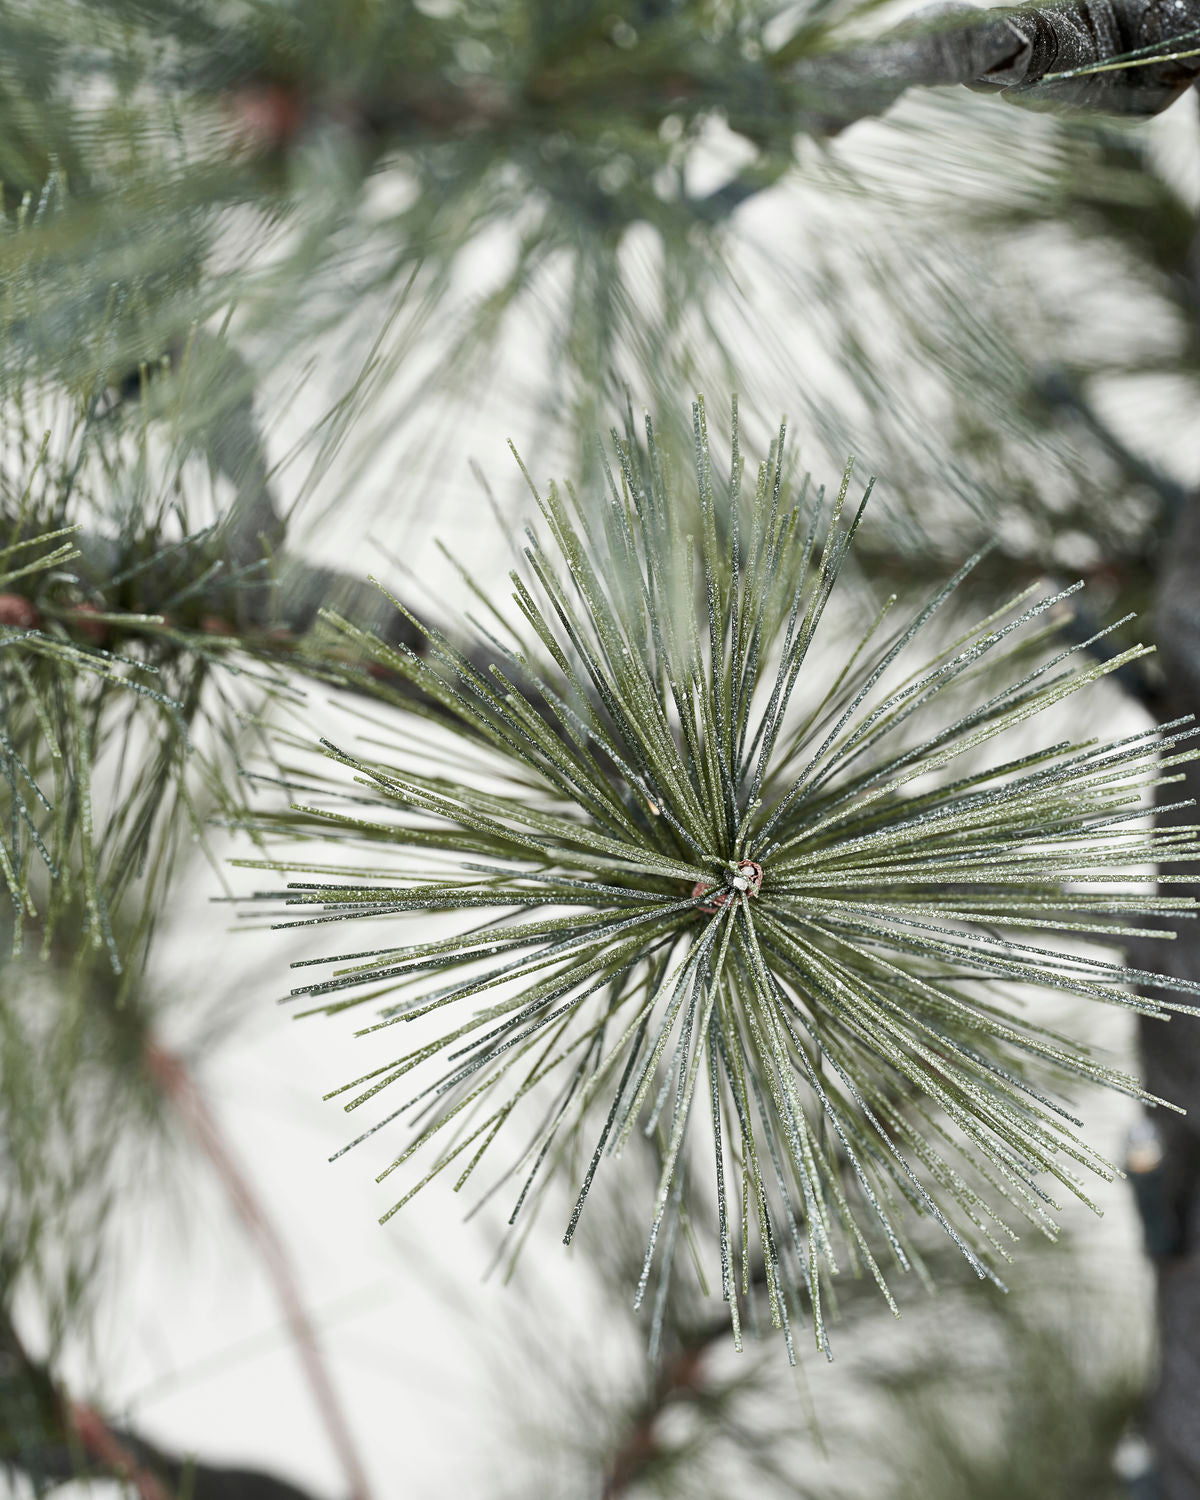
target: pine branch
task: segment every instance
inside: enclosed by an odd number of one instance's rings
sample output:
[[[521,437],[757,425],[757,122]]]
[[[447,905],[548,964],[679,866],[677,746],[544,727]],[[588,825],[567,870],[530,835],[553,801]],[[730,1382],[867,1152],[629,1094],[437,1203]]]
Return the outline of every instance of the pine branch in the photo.
[[[565,1236],[573,1238],[595,1170],[638,1127],[661,1137],[663,1164],[637,1296],[644,1297],[656,1259],[667,1284],[685,1180],[696,1171],[693,1114],[708,1113],[714,1143],[722,1287],[738,1337],[735,1265],[762,1256],[775,1320],[792,1348],[791,1320],[808,1306],[818,1347],[827,1349],[822,1308],[826,1282],[848,1258],[890,1294],[863,1227],[879,1233],[899,1269],[912,1263],[899,1216],[905,1206],[940,1223],[979,1276],[992,1276],[1009,1227],[968,1179],[976,1174],[1034,1226],[1053,1234],[1042,1175],[1089,1202],[1069,1161],[1108,1178],[1112,1170],[1077,1138],[1041,1079],[1072,1075],[1145,1098],[1137,1084],[1007,1009],[1004,986],[1037,986],[1164,1015],[1178,1003],[1130,999],[1126,978],[1157,990],[1174,984],[1069,945],[1122,946],[1145,911],[1187,918],[1192,902],[1115,890],[1150,859],[1200,857],[1190,822],[1157,841],[1140,830],[1142,791],[1193,758],[1182,723],[1106,746],[1053,745],[997,763],[990,741],[1146,652],[1139,646],[1072,674],[1072,647],[1040,659],[1013,636],[1075,591],[1029,603],[1028,589],[917,670],[900,665],[952,590],[941,588],[912,622],[875,645],[889,606],[850,645],[829,643],[835,587],[862,510],[841,530],[849,471],[830,513],[823,496],[792,498],[783,486],[782,434],[747,499],[735,431],[730,485],[714,480],[702,407],[695,410],[698,502],[684,501],[649,432],[644,449],[628,431],[605,499],[538,495],[554,550],[531,538],[514,598],[525,629],[483,630],[496,662],[487,674],[428,625],[426,655],[397,651],[334,619],[341,635],[438,702],[455,732],[435,751],[397,725],[395,745],[365,757],[323,741],[333,772],[293,773],[293,810],[253,818],[260,839],[305,837],[369,851],[364,862],[315,867],[274,858],[240,863],[296,871],[302,878],[257,899],[309,910],[280,927],[457,911],[464,925],[456,936],[338,953],[333,976],[292,990],[329,1015],[387,997],[374,1033],[480,997],[485,1007],[342,1089],[353,1111],[445,1051],[451,1065],[351,1144],[407,1113],[419,1128],[380,1179],[427,1146],[434,1161],[384,1218],[457,1160],[461,1188],[525,1100],[557,1080],[558,1098],[517,1160],[532,1166],[512,1218],[577,1145],[594,1099],[612,1101]],[[995,652],[1012,686],[978,701],[977,674]],[[343,810],[341,768],[355,779],[354,808]],[[798,683],[826,682],[802,711]],[[904,1118],[900,1101],[923,1100],[920,1123]]]
[[[700,1332],[681,1349],[662,1361],[652,1392],[643,1409],[626,1432],[622,1445],[614,1455],[603,1481],[602,1500],[616,1500],[628,1493],[653,1463],[659,1452],[658,1424],[670,1403],[692,1396],[704,1379],[705,1355],[709,1346],[729,1335],[728,1321],[721,1319]]]
[[[95,1408],[82,1403],[70,1402],[66,1408],[66,1417],[69,1430],[79,1442],[85,1456],[95,1461],[104,1470],[130,1485],[136,1492],[140,1500],[170,1500],[167,1489],[155,1473],[140,1462],[129,1446],[118,1437]]]
[[[7,1308],[0,1308],[0,1357],[4,1362],[0,1386],[0,1464],[11,1473],[23,1473],[38,1494],[56,1486],[89,1477],[112,1477],[130,1487],[141,1500],[312,1500],[311,1496],[292,1484],[258,1471],[209,1464],[168,1454],[133,1432],[111,1422],[92,1404],[75,1399],[24,1347]]]
[[[103,1246],[107,1201],[103,1178],[123,1165],[120,1147],[133,1139],[144,1157],[170,1114],[181,1119],[196,1145],[205,1153],[260,1253],[285,1314],[334,1451],[343,1459],[351,1495],[367,1494],[363,1471],[290,1267],[287,1251],[237,1163],[183,1063],[154,1041],[158,1014],[96,955],[81,994],[75,995],[81,957],[61,931],[49,950],[53,1013],[45,1015],[51,995],[40,991],[35,1000],[55,1044],[33,1055],[12,1045],[28,990],[37,988],[37,974],[5,972],[3,1078],[7,1190],[21,1205],[5,1219],[5,1246],[10,1284],[20,1275],[41,1294],[47,1323],[73,1333],[83,1315],[79,1295]],[[23,1467],[36,1481],[39,1471],[65,1478],[79,1472],[81,1454],[71,1443],[82,1441],[82,1459],[130,1479],[144,1500],[189,1493],[190,1462],[167,1458],[134,1434],[119,1432],[86,1405],[62,1398],[60,1419],[34,1421],[21,1411],[48,1389],[49,1377],[22,1358],[13,1362],[13,1388],[0,1392],[0,1425],[11,1429],[0,1445],[0,1456]],[[220,1469],[201,1465],[203,1488],[215,1497],[236,1493],[241,1482]],[[246,1497],[299,1494],[265,1477],[246,1476]],[[47,1266],[63,1287],[61,1308],[42,1281]],[[81,1220],[75,1199],[99,1196],[96,1212]],[[57,1216],[56,1179],[61,1179],[63,1222]],[[44,1095],[55,1099],[50,1113],[37,1109]],[[63,1136],[59,1115],[76,1129]],[[78,1006],[86,1008],[86,1029],[80,1026]]]
[[[235,818],[237,745],[250,710],[286,692],[288,668],[342,684],[363,674],[363,664],[320,652],[310,638],[319,609],[335,604],[390,640],[414,641],[409,623],[365,582],[287,552],[241,365],[224,347],[206,346],[202,384],[213,370],[225,378],[222,402],[196,431],[213,469],[235,484],[234,501],[218,525],[172,535],[188,514],[169,478],[155,481],[146,426],[112,437],[86,418],[57,450],[47,433],[36,449],[30,444],[24,407],[16,399],[3,409],[18,467],[4,478],[0,504],[0,775],[8,788],[0,831],[0,880],[26,923],[44,910],[43,941],[52,941],[55,921],[82,895],[88,939],[106,948],[116,970],[135,968],[158,913],[148,902],[131,951],[120,952],[112,937],[112,913],[130,882],[153,870],[164,876],[175,855],[181,823],[196,827],[193,802],[201,785]],[[63,523],[65,515],[97,509],[93,488],[99,482],[139,502],[112,531]],[[148,747],[138,762],[110,758],[110,746],[144,733]],[[98,800],[91,789],[111,771],[118,777],[112,796]],[[23,923],[16,923],[12,939],[19,949]],[[182,466],[186,446],[170,462]],[[165,893],[164,878],[149,884]]]

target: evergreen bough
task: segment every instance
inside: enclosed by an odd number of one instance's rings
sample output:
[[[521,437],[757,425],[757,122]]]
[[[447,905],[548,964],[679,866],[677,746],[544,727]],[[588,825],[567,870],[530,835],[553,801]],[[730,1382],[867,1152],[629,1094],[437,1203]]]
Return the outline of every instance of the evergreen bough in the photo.
[[[1048,991],[1165,1017],[1175,1006],[1158,992],[1200,986],[1123,967],[1116,952],[1146,919],[1191,917],[1195,902],[1150,885],[1151,864],[1200,857],[1195,825],[1149,828],[1145,794],[1194,757],[1188,720],[1102,742],[1001,745],[1046,711],[1151,649],[1138,645],[1101,659],[1104,635],[1049,651],[1065,603],[1082,585],[1039,597],[1036,584],[923,658],[928,628],[980,559],[974,558],[900,627],[890,624],[894,597],[848,633],[843,577],[870,488],[851,512],[849,465],[836,496],[786,483],[783,430],[747,487],[734,405],[730,472],[716,476],[701,402],[694,409],[696,493],[670,471],[647,420],[644,444],[628,421],[602,495],[534,491],[550,539],[528,534],[522,569],[512,575],[516,623],[493,608],[469,650],[424,624],[425,653],[388,645],[333,614],[326,622],[385,679],[406,678],[423,696],[368,754],[321,741],[331,769],[293,777],[291,810],[254,819],[256,832],[365,848],[359,863],[243,862],[309,876],[257,898],[314,910],[279,925],[379,920],[393,930],[415,912],[460,915],[454,934],[347,947],[325,960],[333,974],[291,991],[327,1015],[384,999],[371,1033],[444,1011],[443,1031],[336,1091],[353,1111],[443,1057],[446,1067],[350,1145],[407,1113],[419,1126],[380,1180],[424,1150],[433,1160],[383,1217],[452,1165],[461,1189],[519,1107],[530,1102],[528,1133],[510,1166],[514,1223],[580,1143],[587,1161],[564,1239],[572,1241],[597,1168],[640,1131],[655,1139],[661,1165],[637,1301],[658,1265],[660,1314],[675,1254],[714,1188],[722,1292],[740,1343],[740,1301],[760,1274],[792,1357],[792,1322],[808,1308],[818,1346],[828,1353],[824,1309],[838,1270],[869,1271],[891,1304],[882,1262],[922,1270],[903,1210],[935,1219],[980,1276],[994,1279],[1016,1216],[1053,1236],[1056,1187],[1087,1200],[1080,1168],[1109,1180],[1115,1170],[1075,1133],[1081,1123],[1053,1094],[1071,1076],[1163,1104],[1037,1017]]]

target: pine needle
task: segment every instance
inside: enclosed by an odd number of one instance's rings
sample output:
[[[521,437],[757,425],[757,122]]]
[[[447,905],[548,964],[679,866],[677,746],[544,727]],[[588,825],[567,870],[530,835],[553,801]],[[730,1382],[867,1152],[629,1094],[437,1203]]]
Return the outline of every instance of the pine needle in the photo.
[[[1081,1170],[1111,1181],[1114,1169],[1087,1146],[1056,1090],[1074,1077],[1153,1103],[1136,1082],[1045,1027],[1035,1001],[1059,993],[1164,1017],[1200,985],[1122,969],[1116,948],[1145,917],[1192,918],[1194,902],[1150,885],[1154,861],[1200,858],[1195,827],[1149,828],[1146,792],[1197,752],[1183,723],[1109,744],[1015,743],[1046,712],[1148,649],[1138,646],[1102,664],[1044,653],[1044,614],[1061,596],[1019,597],[947,648],[932,636],[938,615],[973,565],[886,635],[887,609],[847,632],[840,580],[863,506],[850,503],[850,468],[831,504],[820,490],[788,493],[782,431],[751,492],[743,490],[737,441],[727,486],[716,480],[702,402],[694,407],[696,493],[668,474],[652,432],[614,434],[617,463],[598,495],[535,491],[549,539],[530,537],[514,592],[516,649],[508,655],[488,636],[471,652],[426,626],[427,655],[402,654],[332,618],[331,624],[442,704],[446,745],[463,749],[463,779],[439,773],[429,743],[396,724],[392,744],[363,755],[322,740],[329,772],[305,778],[306,801],[259,821],[260,835],[369,845],[370,861],[304,866],[312,875],[256,899],[304,910],[280,926],[373,919],[395,928],[413,912],[461,913],[461,933],[342,954],[340,970],[291,991],[329,1013],[389,997],[377,1030],[445,1011],[445,1030],[365,1077],[352,1109],[418,1069],[429,1081],[387,1118],[427,1111],[385,1175],[459,1128],[385,1218],[477,1141],[459,1186],[524,1102],[553,1082],[558,1104],[541,1112],[518,1160],[534,1163],[512,1214],[582,1146],[587,1166],[565,1234],[572,1240],[598,1170],[610,1170],[638,1127],[659,1141],[660,1169],[636,1300],[669,1271],[681,1213],[693,1223],[712,1183],[722,1292],[739,1340],[750,1264],[763,1264],[773,1318],[791,1349],[795,1321],[807,1315],[817,1347],[827,1353],[826,1290],[839,1269],[867,1270],[894,1307],[882,1257],[901,1273],[909,1267],[899,1217],[906,1209],[937,1222],[979,1276],[995,1280],[1010,1216],[1048,1234],[1063,1192],[1089,1203]],[[996,660],[1011,685],[980,689],[980,668]]]

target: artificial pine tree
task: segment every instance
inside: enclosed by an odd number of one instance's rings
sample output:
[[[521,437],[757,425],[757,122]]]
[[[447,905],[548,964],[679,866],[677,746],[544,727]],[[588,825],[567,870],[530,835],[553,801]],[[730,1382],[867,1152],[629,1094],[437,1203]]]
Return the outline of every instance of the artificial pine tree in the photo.
[[[203,891],[240,913],[244,1008],[280,992],[398,1046],[344,1089],[352,1143],[391,1138],[407,1185],[380,1206],[384,1219],[438,1177],[511,1223],[501,1254],[562,1237],[638,1356],[621,1384],[584,1362],[544,1400],[562,1419],[514,1431],[519,1494],[807,1493],[813,1449],[769,1361],[799,1362],[820,1428],[824,1355],[849,1347],[861,1414],[902,1403],[896,1448],[865,1475],[847,1438],[821,1492],[1118,1495],[1117,1440],[1144,1430],[1161,1500],[1200,1496],[1199,960],[1194,923],[1200,526],[1179,441],[1198,391],[1195,206],[1178,157],[1200,158],[1180,102],[1175,161],[1142,118],[1170,106],[1199,70],[1195,7],[1125,4],[920,15],[895,30],[867,6],[511,0],[498,4],[39,2],[0,10],[0,175],[4,190],[0,554],[0,868],[7,897],[0,1026],[4,1161],[0,1458],[21,1493],[106,1474],[144,1497],[295,1495],[271,1475],[170,1452],[67,1381],[129,1212],[128,1153],[201,1151],[267,1262],[351,1493],[370,1491],[355,1427],[320,1359],[286,1244],[254,1195],[254,1142],[231,1150],[194,1074],[221,1032],[201,983],[166,1000],[153,968],[172,912]],[[1021,1225],[1053,1239],[1059,1198],[1119,1192],[1077,1114],[1095,1082],[1150,1108],[1129,1160],[1159,1288],[1157,1377],[1035,1312],[1048,1287],[1085,1278],[1086,1246],[1035,1256]],[[925,1361],[903,1328],[875,1331],[872,1292],[906,1315],[940,1287],[963,1331]],[[1140,1082],[1092,1046],[1094,1001],[1139,1015]],[[388,495],[370,540],[321,557],[321,511],[351,533],[386,462]],[[527,433],[517,467],[481,450],[491,383]],[[512,580],[461,533],[464,448],[487,460],[468,515],[512,561]],[[429,595],[401,559],[438,532],[454,567]],[[291,452],[282,436],[306,382],[325,393]],[[1039,107],[1031,114],[925,86],[962,83]],[[1013,1436],[978,1439],[973,1389]],[[534,1306],[512,1337],[541,1366]],[[263,982],[263,913],[285,959]],[[986,1379],[960,1359],[974,1343],[992,1352]],[[181,1018],[194,1039],[187,1060],[166,1039]],[[1047,996],[1089,1002],[1051,1024]],[[1056,1400],[1026,1405],[1045,1370]]]

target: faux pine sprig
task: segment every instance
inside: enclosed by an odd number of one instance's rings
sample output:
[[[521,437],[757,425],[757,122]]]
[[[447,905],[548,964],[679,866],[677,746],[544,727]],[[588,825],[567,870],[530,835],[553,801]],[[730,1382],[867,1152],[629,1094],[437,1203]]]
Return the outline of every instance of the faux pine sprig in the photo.
[[[55,953],[67,934],[102,952],[132,992],[175,864],[188,839],[208,853],[207,822],[212,809],[236,817],[238,748],[253,714],[286,691],[274,664],[281,652],[260,602],[268,592],[265,559],[230,559],[219,526],[191,524],[193,505],[177,465],[159,463],[143,413],[123,426],[91,409],[59,408],[62,425],[37,433],[44,395],[34,382],[12,381],[0,396],[0,423],[11,471],[0,483],[0,950]]]
[[[702,403],[694,408],[695,479],[673,476],[652,436],[617,435],[603,494],[534,490],[549,537],[528,536],[509,621],[477,590],[489,617],[467,650],[428,625],[423,655],[390,647],[334,617],[329,625],[379,665],[422,688],[428,716],[371,728],[373,748],[353,752],[322,740],[328,771],[294,774],[291,810],[259,819],[259,831],[367,849],[365,861],[267,866],[309,875],[259,899],[318,909],[281,924],[381,925],[382,943],[344,943],[330,975],[292,990],[327,1014],[383,999],[382,1015],[366,1031],[414,1029],[419,1042],[336,1092],[351,1111],[401,1087],[407,1097],[351,1143],[406,1115],[416,1128],[380,1180],[424,1151],[427,1165],[383,1219],[450,1167],[460,1189],[522,1118],[526,1128],[496,1187],[509,1189],[517,1223],[560,1168],[575,1163],[578,1191],[564,1234],[574,1237],[596,1172],[640,1131],[654,1141],[659,1171],[637,1301],[658,1269],[656,1330],[673,1262],[709,1219],[735,1338],[756,1277],[792,1354],[795,1319],[809,1316],[820,1348],[836,1272],[870,1273],[891,1303],[884,1270],[921,1269],[908,1218],[936,1220],[979,1275],[993,1277],[1021,1218],[1052,1235],[1060,1189],[1087,1200],[1080,1169],[1112,1178],[1053,1089],[1072,1075],[1145,1099],[1138,1085],[1044,1022],[1049,991],[1165,1016],[1172,1002],[1131,995],[1199,987],[1124,968],[1113,952],[1145,916],[1190,917],[1194,902],[1149,884],[1152,862],[1200,857],[1195,827],[1148,828],[1144,793],[1193,756],[1184,722],[1106,743],[1015,745],[1000,739],[1148,649],[1137,645],[1102,662],[1052,647],[1054,614],[1074,592],[1025,591],[951,644],[932,640],[939,613],[976,558],[900,627],[891,625],[892,600],[851,627],[850,589],[836,592],[867,497],[851,513],[849,467],[835,497],[786,485],[782,429],[752,487],[744,482],[735,404],[729,477],[714,473]],[[455,913],[454,931],[410,931],[412,913]]]
[[[93,944],[107,948],[115,971],[122,969],[110,915],[119,893],[137,870],[148,841],[153,808],[163,794],[160,784],[189,745],[183,703],[166,691],[158,666],[100,646],[112,621],[142,623],[139,616],[110,616],[69,596],[80,554],[74,543],[79,526],[29,527],[0,515],[0,886],[12,907],[11,923],[0,900],[1,945],[20,953],[26,923],[41,919],[43,946],[48,948],[56,926],[86,912],[86,929]],[[140,711],[172,748],[140,777],[127,776],[111,817],[93,803],[97,764],[105,739],[125,731]]]

